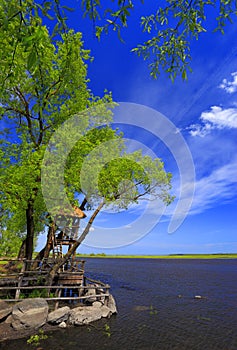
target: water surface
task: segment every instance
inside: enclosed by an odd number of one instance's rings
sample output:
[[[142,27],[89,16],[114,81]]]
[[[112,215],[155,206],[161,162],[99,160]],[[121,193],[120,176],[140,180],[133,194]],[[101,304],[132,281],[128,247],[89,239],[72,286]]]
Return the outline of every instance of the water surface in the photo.
[[[87,259],[86,269],[88,277],[98,279],[111,285],[111,291],[117,301],[118,315],[98,321],[88,326],[70,328],[55,331],[49,334],[49,338],[40,344],[40,348],[47,350],[110,349],[114,350],[125,349],[143,350],[148,349],[171,350],[237,350],[237,260],[233,259],[222,260],[174,259],[94,259]],[[2,349],[25,349],[31,347],[26,345],[26,338],[2,344]],[[109,332],[105,333],[105,327],[109,326]],[[195,299],[198,294],[202,299]]]

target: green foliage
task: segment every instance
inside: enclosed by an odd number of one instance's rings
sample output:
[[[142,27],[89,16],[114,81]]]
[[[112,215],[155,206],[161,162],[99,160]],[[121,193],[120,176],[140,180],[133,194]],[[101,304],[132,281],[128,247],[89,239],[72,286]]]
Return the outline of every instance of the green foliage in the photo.
[[[47,339],[48,337],[49,336],[45,335],[43,330],[39,330],[39,333],[31,336],[30,337],[27,341],[27,344],[29,344],[33,346],[38,346],[40,345],[40,341]]]
[[[154,4],[154,9],[151,14],[145,15],[140,18],[141,28],[147,37],[144,43],[140,43],[131,51],[149,62],[151,76],[155,78],[160,74],[161,70],[165,71],[173,81],[180,74],[183,80],[187,80],[187,74],[191,69],[190,64],[191,60],[190,45],[193,39],[197,39],[206,32],[206,23],[209,19],[207,15],[212,11],[216,19],[216,25],[212,30],[224,33],[227,22],[232,22],[234,17],[237,13],[237,4],[235,0],[198,0],[194,1],[182,0],[167,0],[158,5]],[[0,15],[0,24],[2,31],[12,34],[14,29],[15,34],[10,36],[11,40],[11,47],[7,46],[5,40],[0,41],[4,50],[4,61],[7,61],[7,65],[3,64],[2,74],[5,75],[5,80],[16,77],[19,73],[16,68],[14,62],[19,50],[24,50],[26,67],[31,70],[37,69],[40,59],[40,52],[45,48],[47,35],[42,23],[45,19],[51,20],[52,38],[67,32],[67,17],[74,9],[64,5],[61,0],[52,0],[44,1],[42,5],[34,0],[26,0],[22,1],[12,0],[10,6],[7,0],[1,0]],[[111,30],[117,32],[119,39],[123,41],[121,31],[129,25],[129,18],[140,4],[131,0],[111,0],[105,4],[99,0],[82,0],[81,6],[84,16],[88,16],[93,23],[96,37],[100,40],[102,34],[108,34]],[[146,3],[142,0],[142,4]]]
[[[19,233],[14,232],[14,233],[10,230],[4,230],[1,232],[0,243],[0,257],[13,257],[17,256],[18,253],[22,242],[21,234]]]
[[[47,289],[36,289],[32,291],[28,296],[28,298],[47,298],[48,296],[48,294]]]
[[[50,292],[48,295],[48,289],[39,289],[38,290],[36,286],[35,288],[37,289],[34,289],[29,293],[30,292],[24,292],[26,293],[21,292],[19,297],[20,299],[35,298],[51,298],[55,297],[55,293]]]
[[[87,87],[87,71],[86,62],[89,58],[89,52],[83,49],[81,35],[70,30],[58,33],[57,40],[52,38],[46,26],[42,24],[40,13],[46,15],[48,10],[52,9],[52,4],[46,4],[46,10],[39,7],[33,0],[23,1],[14,0],[10,1],[0,0],[0,60],[2,69],[0,76],[0,117],[5,127],[1,133],[0,138],[1,149],[0,154],[0,175],[1,189],[0,193],[1,227],[14,235],[25,236],[26,230],[28,239],[33,231],[36,235],[45,228],[47,211],[44,202],[41,189],[41,165],[45,150],[51,136],[60,125],[72,116],[90,106],[95,106],[98,110],[102,103],[111,101],[111,94],[105,94],[104,98],[100,99],[93,96]],[[26,214],[30,207],[31,211],[26,221]],[[84,130],[91,126],[84,123]],[[62,20],[58,13],[57,20]]]
[[[149,314],[152,315],[157,315],[158,314],[158,310],[157,312],[156,308],[153,307],[153,305],[150,305],[150,306],[149,310],[150,308]]]
[[[163,163],[158,159],[153,159],[148,156],[144,156],[140,150],[131,154],[123,154],[120,158],[116,158],[107,163],[100,172],[99,179],[99,192],[106,200],[108,204],[113,203],[116,207],[123,208],[127,208],[129,204],[138,202],[140,197],[149,199],[152,197],[159,198],[168,205],[172,202],[173,197],[168,194],[171,187],[170,180],[171,182],[171,174],[164,172]]]
[[[0,192],[1,228],[7,233],[11,232],[18,246],[23,237],[27,238],[27,257],[32,258],[33,238],[45,228],[54,214],[53,210],[48,213],[44,199],[52,203],[51,208],[57,211],[61,205],[65,193],[71,204],[78,205],[78,197],[83,195],[88,205],[93,206],[99,202],[101,207],[93,214],[81,239],[89,232],[89,227],[103,205],[114,205],[116,209],[125,208],[147,195],[157,197],[169,204],[173,199],[169,194],[171,175],[165,173],[162,162],[158,159],[153,160],[139,152],[127,155],[122,135],[110,128],[113,104],[111,94],[106,92],[103,98],[94,97],[88,88],[87,69],[86,62],[90,59],[89,52],[83,49],[82,35],[67,28],[63,12],[70,10],[58,1],[46,1],[42,7],[33,0],[17,1],[0,0],[0,60],[2,67],[0,78],[0,117],[5,128],[0,135],[0,181],[2,186]],[[117,26],[116,18],[120,18],[123,26],[127,25],[127,18],[133,5],[131,0],[127,3],[119,1],[119,12],[108,11],[114,20],[113,25]],[[100,1],[84,2],[82,6],[86,6],[86,13],[93,7],[91,17],[95,21],[98,17],[96,11]],[[50,13],[54,13],[56,24],[52,34],[48,29],[42,22],[45,17],[50,18]],[[42,189],[42,172],[47,177],[46,188]],[[57,187],[58,178],[63,175],[61,186]],[[10,255],[12,248],[7,247]]]
[[[110,326],[106,323],[104,326],[104,332],[108,338],[109,337],[111,336],[111,331]]]
[[[208,0],[186,1],[180,0],[176,1],[172,0],[167,0],[158,5],[154,4],[154,11],[149,15],[145,15],[140,18],[142,31],[146,33],[148,39],[131,50],[149,62],[150,73],[153,78],[157,77],[163,69],[173,81],[179,73],[183,79],[187,80],[187,71],[191,70],[190,65],[191,58],[190,51],[190,44],[193,39],[198,39],[202,34],[206,32],[205,25],[208,11],[213,11],[216,15],[216,26],[213,30],[224,33],[224,29],[227,22],[232,22],[232,17],[237,14],[237,3],[233,0]],[[96,36],[100,39],[102,34],[107,34],[110,29],[117,32],[121,40],[121,29],[128,26],[129,17],[138,5],[135,1],[130,0],[124,1],[117,0],[105,5],[100,1],[83,0],[82,4],[84,12],[94,23],[96,27]]]

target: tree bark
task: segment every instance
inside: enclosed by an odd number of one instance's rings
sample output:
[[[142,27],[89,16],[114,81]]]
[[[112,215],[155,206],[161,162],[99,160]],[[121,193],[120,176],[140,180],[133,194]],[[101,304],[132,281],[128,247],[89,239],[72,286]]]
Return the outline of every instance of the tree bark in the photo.
[[[70,247],[68,251],[64,256],[64,257],[59,259],[57,263],[56,262],[50,271],[48,277],[47,284],[50,285],[52,284],[54,278],[61,266],[65,264],[74,253],[76,250],[86,237],[89,232],[91,226],[96,217],[104,205],[105,202],[103,200],[94,212],[91,217],[88,223],[83,232],[77,241]]]
[[[25,258],[26,254],[25,251],[26,253],[26,237],[22,242],[21,246],[18,253],[18,259],[22,259]]]
[[[32,257],[34,245],[34,218],[33,213],[34,215],[33,203],[30,201],[29,200],[28,206],[26,210],[27,232],[26,241],[26,245],[25,258],[28,260],[32,260]]]
[[[53,247],[53,243],[55,236],[56,229],[56,225],[54,221],[53,220],[49,227],[48,232],[46,245],[45,245],[43,258],[46,258],[46,260],[49,256],[49,254]]]
[[[33,268],[36,268],[38,265],[38,260],[47,259],[49,256],[49,254],[53,247],[53,243],[54,237],[56,230],[56,225],[54,221],[53,220],[48,228],[47,240],[45,245],[37,255],[35,259],[36,261],[33,266]]]

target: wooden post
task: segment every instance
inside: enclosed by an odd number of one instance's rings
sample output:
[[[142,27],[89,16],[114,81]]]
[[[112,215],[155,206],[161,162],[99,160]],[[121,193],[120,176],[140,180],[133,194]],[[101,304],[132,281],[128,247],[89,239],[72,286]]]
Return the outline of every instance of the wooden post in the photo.
[[[61,298],[59,297],[61,297],[62,289],[62,288],[58,289],[57,289],[56,293],[57,297]],[[58,309],[59,301],[56,301],[55,304],[55,310],[57,310]]]
[[[24,275],[25,270],[26,270],[27,263],[26,259],[24,262],[23,260],[23,266],[22,266],[18,281],[18,285],[19,289],[17,289],[15,295],[15,299],[19,299],[20,293],[20,289]]]
[[[110,287],[107,283],[105,286],[105,294],[109,294],[108,295],[110,294]],[[108,303],[109,297],[110,296],[107,296],[105,298],[106,303],[107,301]]]

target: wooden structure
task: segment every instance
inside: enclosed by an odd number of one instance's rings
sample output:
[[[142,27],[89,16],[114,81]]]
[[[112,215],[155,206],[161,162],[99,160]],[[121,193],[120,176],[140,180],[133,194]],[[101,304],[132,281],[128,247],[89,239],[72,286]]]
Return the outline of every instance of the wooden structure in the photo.
[[[4,275],[0,275],[0,300],[2,292],[7,297],[6,301],[17,301],[23,296],[31,295],[34,290],[36,295],[42,296],[41,290],[46,291],[45,299],[56,300],[56,309],[60,300],[79,300],[88,299],[85,292],[92,287],[88,282],[84,274],[84,267],[85,261],[76,259],[75,252],[66,263],[61,266],[54,278],[52,285],[48,286],[46,283],[49,272],[53,266],[59,259],[63,257],[63,247],[69,248],[77,241],[80,224],[80,220],[86,217],[85,213],[79,208],[74,206],[72,211],[59,211],[55,218],[57,229],[53,234],[52,240],[50,244],[50,257],[46,259],[29,261],[24,259],[16,261],[21,264],[21,270],[10,272]],[[104,297],[108,296],[109,286],[97,281],[98,286],[103,289],[99,294]],[[70,295],[65,295],[66,291],[70,291]],[[98,297],[97,292],[95,292],[95,297]]]
[[[50,268],[54,262],[52,258],[41,262],[36,270],[25,270],[36,261],[18,260],[9,260],[17,265],[21,264],[21,269],[18,271],[14,271],[3,274],[0,274],[0,300],[3,300],[7,302],[16,302],[22,300],[22,298],[37,297],[45,298],[45,300],[54,302],[54,308],[57,309],[60,302],[86,302],[92,298],[94,300],[100,300],[103,298],[108,298],[110,286],[100,281],[96,281],[86,277],[84,274],[84,267],[85,261],[81,260],[76,260],[72,269],[61,271],[56,275],[52,285],[49,286],[44,283]],[[87,292],[92,289],[93,290],[93,294]]]
[[[80,226],[80,220],[86,217],[86,214],[79,208],[73,205],[73,211],[66,211],[60,210],[55,218],[58,228],[60,232],[56,232],[53,238],[53,242],[52,247],[53,258],[62,257],[63,255],[63,246],[67,246],[69,250],[71,246],[75,243],[77,239]],[[73,261],[75,257],[75,252],[72,259]]]

